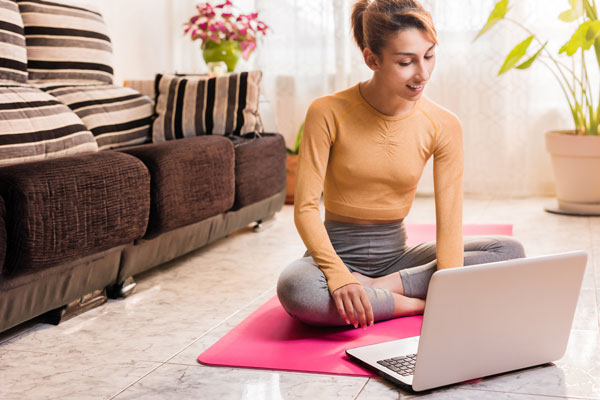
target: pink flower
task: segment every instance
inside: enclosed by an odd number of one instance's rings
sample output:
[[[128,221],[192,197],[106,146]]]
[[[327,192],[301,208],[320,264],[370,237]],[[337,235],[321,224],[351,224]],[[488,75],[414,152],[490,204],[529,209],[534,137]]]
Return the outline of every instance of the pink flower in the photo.
[[[225,3],[221,4],[216,6],[216,8],[223,8],[227,6],[231,6],[233,5],[231,1],[230,0],[226,0]]]
[[[234,3],[230,0],[220,0],[219,4],[213,7],[208,0],[196,6],[197,14],[192,16],[188,22],[184,24],[184,34],[189,34],[192,40],[201,40],[204,45],[207,40],[218,42],[225,40],[233,40],[239,43],[242,50],[242,56],[246,59],[248,59],[257,46],[256,37],[260,32],[264,36],[269,28],[264,22],[258,20],[258,13],[240,14],[236,14],[232,9]]]

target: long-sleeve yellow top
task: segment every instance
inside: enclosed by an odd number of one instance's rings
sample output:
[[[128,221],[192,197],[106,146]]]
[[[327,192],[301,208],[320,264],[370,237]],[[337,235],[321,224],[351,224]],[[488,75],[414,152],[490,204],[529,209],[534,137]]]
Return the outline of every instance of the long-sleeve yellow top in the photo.
[[[436,220],[436,253],[438,269],[463,266],[462,210],[463,190],[463,152],[461,123],[455,115],[425,97],[421,97],[409,112],[398,117],[391,117],[377,111],[363,98],[357,84],[349,89],[315,100],[307,111],[300,147],[294,199],[294,218],[297,229],[309,252],[326,277],[330,293],[345,285],[358,282],[351,274],[335,251],[320,216],[319,205],[322,192],[326,209],[336,214],[354,218],[376,220],[392,220],[406,217],[413,203],[418,183],[427,160],[433,155],[433,166]]]

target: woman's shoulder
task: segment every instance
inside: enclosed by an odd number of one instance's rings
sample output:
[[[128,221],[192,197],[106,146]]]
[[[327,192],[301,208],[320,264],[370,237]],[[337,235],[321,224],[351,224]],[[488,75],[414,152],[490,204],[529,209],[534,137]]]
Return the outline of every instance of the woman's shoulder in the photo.
[[[444,127],[452,129],[462,129],[462,125],[460,119],[456,114],[445,107],[425,96],[423,96],[419,101],[418,105],[422,112],[427,115],[433,124],[443,129]]]
[[[351,87],[341,91],[315,99],[312,103],[309,108],[314,111],[320,111],[321,113],[334,114],[342,113],[355,106],[361,101],[357,97],[358,90],[356,85]]]
[[[447,108],[432,100],[428,97],[424,96],[419,100],[419,106],[423,112],[427,114],[432,118],[442,123],[444,120],[448,120],[460,122],[459,117],[453,112]]]

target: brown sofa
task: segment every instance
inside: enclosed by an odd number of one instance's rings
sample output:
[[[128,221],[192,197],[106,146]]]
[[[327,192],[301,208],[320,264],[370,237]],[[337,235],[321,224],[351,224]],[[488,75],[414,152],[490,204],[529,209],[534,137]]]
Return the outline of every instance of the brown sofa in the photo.
[[[150,99],[132,90],[116,87],[111,83],[65,83],[50,79],[46,82],[26,82],[24,76],[33,72],[22,61],[9,60],[23,53],[11,54],[0,54],[0,66],[15,67],[10,74],[0,68],[0,122],[7,117],[15,120],[14,126],[36,126],[40,124],[24,125],[30,118],[51,119],[49,107],[63,107],[54,114],[80,121],[55,130],[42,127],[41,132],[9,134],[0,131],[0,165],[6,161],[2,156],[13,152],[10,141],[26,136],[24,148],[30,151],[46,148],[59,134],[82,130],[104,150],[0,166],[0,332],[40,315],[53,323],[106,301],[107,293],[114,298],[132,293],[135,275],[203,246],[251,223],[269,219],[282,207],[285,195],[285,144],[282,135],[265,133],[233,137],[208,135],[157,143],[126,145],[111,149],[117,137],[113,132],[124,132],[123,140],[141,142],[148,134],[151,120]],[[35,34],[44,28],[34,17],[45,18],[43,7],[53,7],[53,13],[60,13],[60,6],[49,1],[37,2],[0,0],[0,6],[12,12],[11,20],[0,26],[0,31],[10,29],[9,35],[23,34],[17,3],[35,26],[29,30]],[[59,73],[67,77],[75,63],[45,63],[35,60],[36,76],[44,78],[54,72],[39,72],[42,67],[68,67]],[[31,145],[27,141],[44,133],[52,138],[46,143]],[[86,10],[69,8],[64,11],[70,19]],[[104,67],[98,74],[105,79],[110,68]],[[39,91],[42,101],[30,100]],[[129,118],[125,121],[110,122],[114,118]],[[35,108],[39,105],[47,108],[37,113]],[[81,79],[82,72],[73,75]]]

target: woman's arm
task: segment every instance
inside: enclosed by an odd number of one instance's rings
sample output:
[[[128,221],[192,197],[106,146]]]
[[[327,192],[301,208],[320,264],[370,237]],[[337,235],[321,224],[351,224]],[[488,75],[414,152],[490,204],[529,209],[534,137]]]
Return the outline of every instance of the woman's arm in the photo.
[[[357,327],[359,323],[364,329],[368,325],[373,325],[374,318],[370,302],[363,287],[349,271],[335,251],[320,216],[319,203],[323,189],[330,151],[335,139],[335,131],[336,127],[334,117],[327,107],[320,106],[317,100],[308,110],[305,122],[299,153],[296,187],[294,194],[294,218],[297,229],[303,241],[314,260],[326,277],[329,289],[339,314],[345,321]]]
[[[440,125],[436,138],[437,142],[434,152],[434,185],[436,212],[436,256],[438,269],[464,266],[464,250],[462,226],[463,180],[464,161],[462,127],[460,121],[453,114],[448,114]]]

